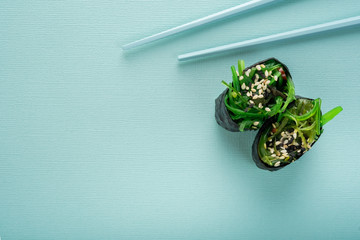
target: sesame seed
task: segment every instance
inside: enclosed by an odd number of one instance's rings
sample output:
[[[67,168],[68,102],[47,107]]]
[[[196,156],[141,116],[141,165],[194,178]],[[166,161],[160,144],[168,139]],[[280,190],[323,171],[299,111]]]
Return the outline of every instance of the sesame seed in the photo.
[[[276,128],[276,126],[273,122],[272,124],[273,128]]]
[[[270,82],[272,81],[268,80],[264,83],[268,85],[269,83],[270,85]]]
[[[287,151],[285,150],[281,150],[281,153],[287,153]]]
[[[276,81],[278,80],[278,76],[275,75],[274,78],[275,82]]]
[[[263,98],[265,97],[261,94],[257,96],[259,97],[257,98]]]
[[[248,78],[251,71],[251,69],[248,69],[245,73]]]
[[[293,138],[294,137],[295,140],[297,136],[297,134],[294,130]]]
[[[239,73],[236,69],[237,76],[239,76]]]
[[[257,74],[255,74],[255,81],[258,81],[259,77],[259,75]]]
[[[262,103],[259,103],[258,107],[261,108],[263,108]]]
[[[254,104],[254,101],[253,100],[249,100],[250,104]]]
[[[256,121],[252,124],[255,126],[256,126],[260,123],[257,121]]]
[[[251,92],[247,92],[246,94],[249,98],[251,96]]]
[[[259,94],[263,94],[263,90],[261,88],[259,91]]]
[[[251,90],[252,92],[256,92],[256,89],[252,88]]]
[[[255,86],[259,85],[261,83],[259,82],[255,82]]]
[[[246,90],[249,90],[249,87],[247,85]]]
[[[269,75],[273,74],[272,73],[272,71],[269,71]]]
[[[285,159],[285,156],[281,156],[280,159]]]
[[[271,110],[271,109],[267,107],[264,109],[268,112],[272,111]]]
[[[258,95],[254,95],[253,98],[254,100],[258,98]]]
[[[271,157],[276,157],[276,155],[274,154],[272,154]]]
[[[286,144],[290,141],[286,140],[285,139],[284,144]]]
[[[244,82],[241,86],[242,90],[245,90],[246,86]]]
[[[261,70],[261,66],[260,65],[256,65],[256,69],[260,71]]]
[[[269,148],[270,153],[274,154],[272,153],[274,153],[274,149],[273,148]]]
[[[280,141],[276,141],[275,144],[278,145],[282,142]]]
[[[266,69],[265,71],[265,77],[268,77],[269,75],[269,73]]]
[[[257,86],[257,90],[258,89],[262,88],[262,85],[258,84]]]
[[[285,136],[285,132],[281,132],[281,136],[284,137]]]
[[[242,80],[245,78],[242,76],[241,75],[239,79]]]
[[[279,161],[275,163],[274,166],[275,167],[279,167],[280,165],[280,161]]]
[[[263,64],[259,65],[262,67],[260,68],[265,68],[265,65]]]

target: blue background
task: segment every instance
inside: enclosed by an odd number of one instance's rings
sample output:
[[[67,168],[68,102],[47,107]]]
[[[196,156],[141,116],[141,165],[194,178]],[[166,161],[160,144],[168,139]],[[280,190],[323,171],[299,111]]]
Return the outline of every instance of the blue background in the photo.
[[[360,1],[299,0],[286,1],[167,39],[129,52],[122,52],[120,45],[244,2],[245,0],[211,1],[207,0],[191,1],[146,0],[123,1],[38,1],[1,0],[0,7],[0,235],[2,240],[13,239],[360,239],[360,209],[359,108],[360,30],[359,26],[313,36],[269,44],[202,60],[179,64],[176,59],[177,54],[358,15],[360,11]],[[340,104],[345,110],[325,127],[324,133],[314,148],[299,161],[277,172],[273,173],[258,169],[252,161],[250,149],[255,133],[230,133],[219,127],[214,120],[214,99],[225,89],[220,80],[231,81],[230,66],[243,58],[248,65],[269,57],[275,57],[287,64],[294,78],[297,94],[323,100],[323,113]]]

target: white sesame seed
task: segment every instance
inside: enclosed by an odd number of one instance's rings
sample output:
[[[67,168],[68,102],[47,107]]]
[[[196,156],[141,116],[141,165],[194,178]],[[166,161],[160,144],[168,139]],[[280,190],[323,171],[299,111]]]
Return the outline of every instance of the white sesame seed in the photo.
[[[280,165],[280,161],[279,161],[275,163],[274,166],[275,167],[279,167]]]
[[[255,126],[256,126],[260,123],[257,121],[256,121],[252,124]]]
[[[263,108],[262,103],[259,103],[258,107],[262,109]]]
[[[251,89],[247,86],[246,89],[247,90]]]
[[[259,75],[257,74],[255,74],[255,81],[258,81],[259,77]]]
[[[259,94],[263,94],[264,91],[261,89],[259,90]]]
[[[280,145],[281,143],[281,141],[276,141],[275,143],[276,145]]]
[[[281,156],[280,159],[285,159],[285,156]]]
[[[252,88],[251,90],[252,92],[256,92],[256,89]]]
[[[286,140],[285,139],[284,144],[287,144],[288,142],[288,140]]]
[[[275,82],[276,81],[278,80],[278,76],[276,74],[274,77]]]
[[[287,151],[285,150],[281,150],[281,153],[287,153]]]
[[[244,90],[245,90],[246,86],[244,82],[241,86],[241,89]]]
[[[259,82],[262,83],[266,80],[264,79],[263,79]]]
[[[274,153],[274,149],[273,148],[269,148],[270,153]]]
[[[261,94],[257,96],[259,97],[257,98],[263,98],[265,97]]]
[[[245,73],[248,78],[251,71],[251,69],[248,69]]]
[[[258,98],[258,95],[254,95],[253,98],[254,100]]]
[[[276,126],[273,122],[272,124],[273,128],[276,128]]]
[[[302,151],[300,150],[296,151],[299,153]]]
[[[271,110],[271,109],[267,107],[264,109],[268,112],[272,111]]]
[[[283,145],[285,149],[288,148],[288,145],[285,144]]]
[[[255,86],[259,85],[261,83],[259,82],[255,82]]]
[[[259,65],[262,67],[260,68],[265,68],[265,65],[263,64]]]
[[[269,75],[273,74],[272,73],[272,71],[269,71]]]
[[[256,65],[256,69],[260,71],[261,70],[261,66],[260,65]]]
[[[276,157],[276,155],[274,154],[272,154],[271,157]]]
[[[251,96],[251,92],[247,92],[246,94],[249,98]]]
[[[239,73],[236,69],[237,76],[239,76]]]
[[[265,77],[268,77],[269,75],[269,73],[266,69],[265,71]]]
[[[257,89],[263,88],[261,87],[263,86],[259,84],[258,86],[257,84]]]
[[[272,81],[268,80],[264,83],[268,85],[269,83],[270,85],[270,82]]]
[[[294,130],[293,138],[296,139],[297,135],[297,134]]]
[[[245,78],[242,76],[241,75],[239,79],[242,80]]]
[[[283,132],[281,132],[281,136],[284,137],[285,135],[285,133]]]
[[[250,104],[254,104],[254,101],[253,100],[249,100]]]

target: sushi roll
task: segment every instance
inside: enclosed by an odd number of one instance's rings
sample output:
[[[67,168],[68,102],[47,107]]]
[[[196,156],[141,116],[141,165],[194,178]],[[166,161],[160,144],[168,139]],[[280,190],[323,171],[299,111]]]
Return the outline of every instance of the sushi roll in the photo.
[[[288,68],[278,60],[274,58],[270,58],[259,62],[247,68],[246,68],[243,60],[238,61],[238,72],[232,65],[232,83],[221,82],[228,87],[219,96],[215,101],[215,117],[218,124],[222,127],[230,131],[235,132],[250,130],[256,130],[260,128],[267,119],[272,117],[285,110],[290,103],[295,100],[295,91],[293,82]]]
[[[296,100],[289,105],[285,112],[279,114],[267,120],[257,134],[252,147],[252,156],[254,161],[259,168],[271,171],[278,170],[299,159],[304,154],[309,151],[322,134],[324,125],[342,111],[342,107],[338,106],[322,116],[321,109],[321,99],[312,99],[296,96]]]

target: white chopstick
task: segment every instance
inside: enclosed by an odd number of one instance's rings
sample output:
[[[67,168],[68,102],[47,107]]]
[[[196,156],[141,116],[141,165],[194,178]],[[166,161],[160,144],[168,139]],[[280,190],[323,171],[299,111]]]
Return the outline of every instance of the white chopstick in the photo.
[[[244,13],[251,9],[261,6],[265,4],[280,0],[252,0],[250,1],[236,6],[207,16],[193,21],[161,32],[144,38],[124,45],[122,47],[123,50],[126,50],[141,46],[172,35],[197,27],[201,26],[208,23],[217,21],[230,16],[240,13]]]
[[[290,31],[276,34],[262,37],[254,39],[234,43],[216,47],[192,52],[179,55],[178,58],[179,61],[183,61],[190,60],[195,58],[202,57],[225,52],[233,50],[262,44],[276,41],[298,37],[311,34],[337,29],[354,25],[360,24],[360,16],[357,16],[344,19],[307,27]]]

